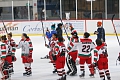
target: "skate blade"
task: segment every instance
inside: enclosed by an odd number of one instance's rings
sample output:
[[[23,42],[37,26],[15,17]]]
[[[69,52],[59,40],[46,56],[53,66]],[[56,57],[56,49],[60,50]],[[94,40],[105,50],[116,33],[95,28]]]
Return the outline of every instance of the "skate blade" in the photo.
[[[83,76],[78,76],[82,79],[85,79],[85,77]]]
[[[29,77],[33,75],[32,74],[28,75],[25,76]]]

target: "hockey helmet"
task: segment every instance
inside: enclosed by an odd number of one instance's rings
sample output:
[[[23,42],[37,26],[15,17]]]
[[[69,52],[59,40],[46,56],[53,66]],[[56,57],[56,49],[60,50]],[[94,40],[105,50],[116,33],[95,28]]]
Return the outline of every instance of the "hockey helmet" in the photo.
[[[60,29],[60,26],[64,25],[61,23],[59,23],[58,26]]]
[[[98,21],[97,24],[98,28],[100,26],[102,26],[102,22],[100,21]]]
[[[89,38],[90,34],[91,33],[85,32],[84,34],[84,38]]]
[[[53,24],[52,26],[51,24],[51,29],[54,30],[55,30],[55,24]]]
[[[78,35],[76,31],[73,31],[71,34],[71,35],[76,36]]]

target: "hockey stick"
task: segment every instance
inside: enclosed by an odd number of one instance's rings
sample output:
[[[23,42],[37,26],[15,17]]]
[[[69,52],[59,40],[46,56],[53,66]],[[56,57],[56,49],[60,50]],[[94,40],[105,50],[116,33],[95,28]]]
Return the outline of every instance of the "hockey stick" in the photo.
[[[112,23],[116,36],[120,47],[120,40],[119,40],[117,32],[113,21],[115,16],[115,13],[112,17]]]
[[[1,19],[5,30],[8,35],[8,32],[3,20],[2,16],[1,15]]]
[[[103,15],[102,17],[102,34],[101,32],[102,36],[102,42],[103,40],[103,34],[104,30],[103,23]]]
[[[59,15],[61,23],[62,23],[63,27],[68,38],[68,35],[64,25],[63,24],[63,22],[60,16],[61,15]]]
[[[43,33],[45,43],[46,45],[46,41],[44,29],[42,18],[42,16],[43,10],[41,10],[41,21],[42,25]]]

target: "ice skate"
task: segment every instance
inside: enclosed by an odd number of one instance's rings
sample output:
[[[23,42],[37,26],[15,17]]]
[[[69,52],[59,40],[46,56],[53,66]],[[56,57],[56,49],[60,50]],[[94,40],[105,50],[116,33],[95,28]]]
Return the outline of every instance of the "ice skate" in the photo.
[[[107,80],[111,80],[111,77],[107,77]]]
[[[63,77],[60,78],[56,80],[63,80]]]
[[[57,69],[56,68],[53,72],[53,73],[57,73]]]
[[[105,77],[102,77],[101,80],[105,80]]]
[[[77,73],[77,71],[72,72],[74,73],[68,74],[71,76],[75,76]]]
[[[70,71],[67,71],[67,75],[69,75]]]
[[[66,76],[68,75],[64,75],[62,80],[66,80]]]
[[[25,76],[30,77],[32,75],[29,73]]]
[[[80,75],[79,76],[80,78],[84,78],[85,74],[85,71],[82,71],[84,72]]]
[[[94,78],[94,74],[90,74],[89,76],[93,78]]]
[[[24,75],[22,76],[27,76],[27,72],[26,72],[22,74]]]

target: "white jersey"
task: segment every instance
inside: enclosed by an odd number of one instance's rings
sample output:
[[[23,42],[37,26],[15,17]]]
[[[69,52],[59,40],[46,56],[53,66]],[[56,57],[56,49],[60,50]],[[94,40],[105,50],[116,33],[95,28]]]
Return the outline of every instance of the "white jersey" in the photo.
[[[80,43],[76,45],[78,45],[78,56],[83,58],[87,58],[93,56],[91,54],[91,50],[95,48],[95,46],[91,39],[80,39]]]
[[[79,41],[78,38],[72,38],[68,37],[69,41],[67,45],[67,49],[69,52],[78,50],[77,47],[76,43],[77,45]]]
[[[30,39],[23,40],[23,38],[19,43],[17,47],[17,49],[22,48],[21,50],[22,52],[23,57],[25,54],[27,56],[30,52],[30,50],[34,49],[32,48],[32,44],[30,40]]]

